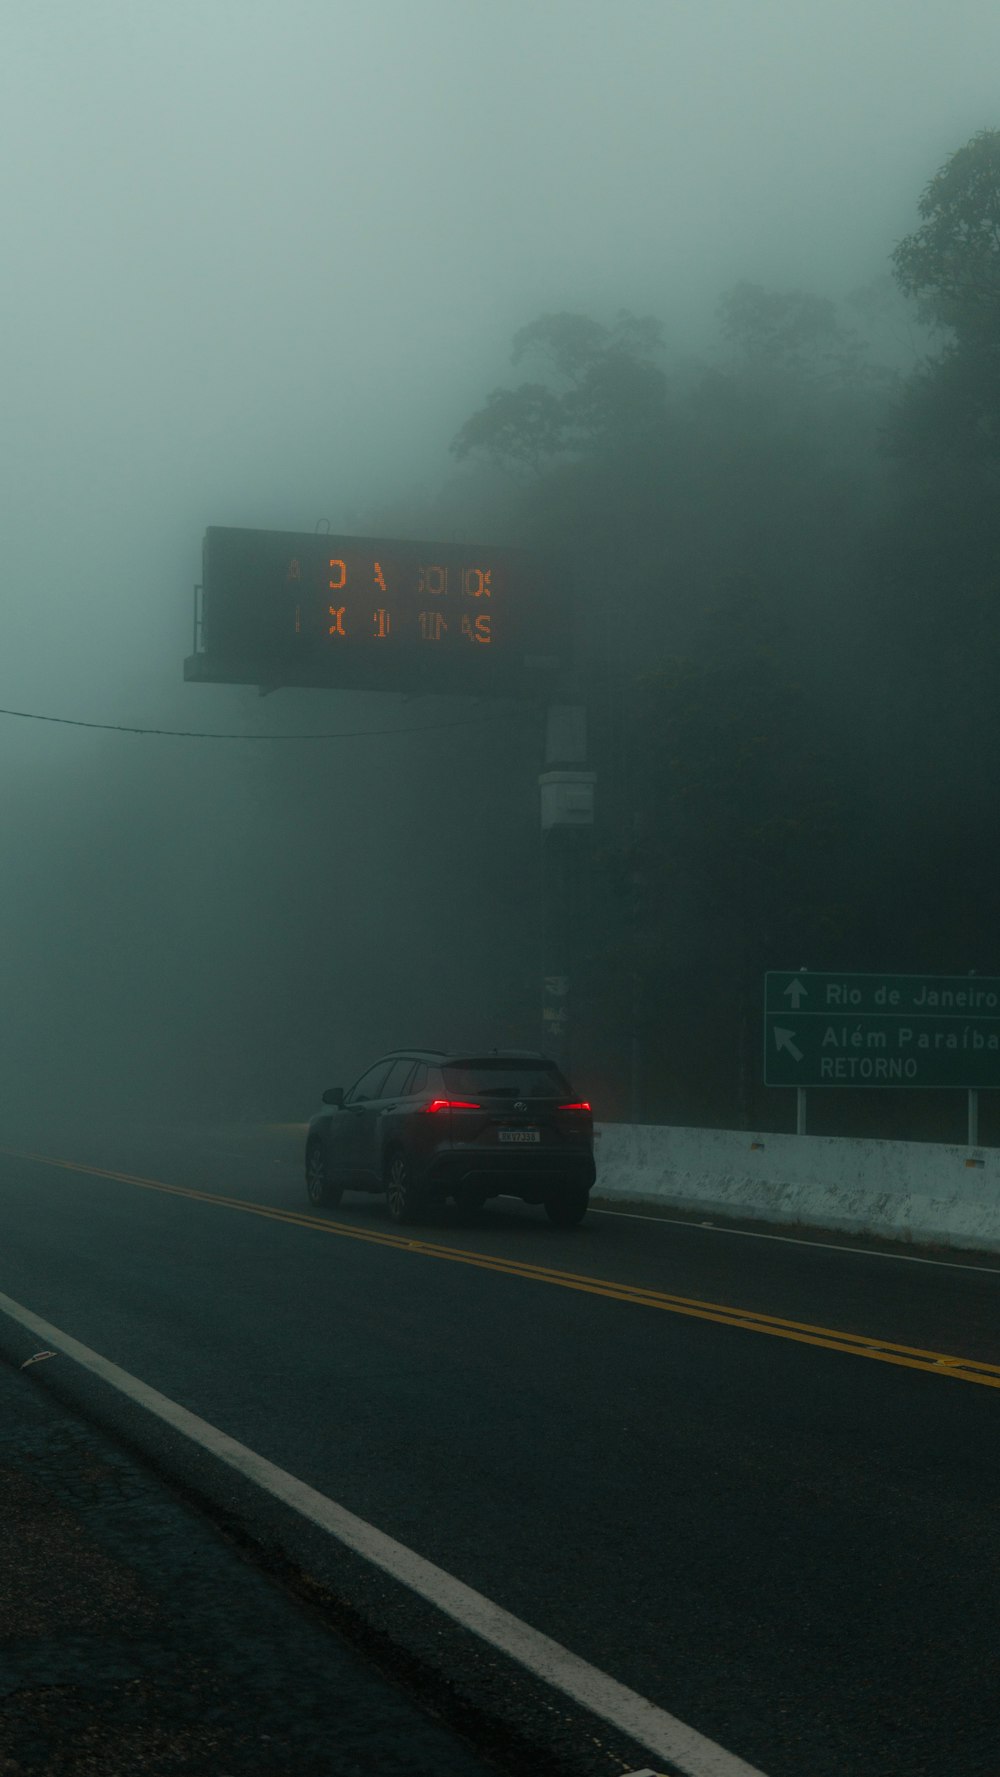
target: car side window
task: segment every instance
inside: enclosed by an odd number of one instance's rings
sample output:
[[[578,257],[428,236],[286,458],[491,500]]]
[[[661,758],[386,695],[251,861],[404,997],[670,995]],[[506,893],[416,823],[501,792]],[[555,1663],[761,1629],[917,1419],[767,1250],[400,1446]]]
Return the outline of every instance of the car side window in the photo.
[[[381,1086],[389,1071],[391,1064],[390,1060],[382,1060],[366,1071],[350,1090],[345,1101],[348,1105],[372,1100],[381,1096]]]
[[[413,1057],[402,1057],[393,1062],[386,1079],[382,1085],[378,1096],[382,1098],[396,1098],[403,1094],[407,1078],[413,1068]]]
[[[428,1076],[428,1068],[426,1064],[418,1062],[413,1069],[411,1076],[405,1086],[406,1096],[412,1096],[422,1093],[426,1088]]]

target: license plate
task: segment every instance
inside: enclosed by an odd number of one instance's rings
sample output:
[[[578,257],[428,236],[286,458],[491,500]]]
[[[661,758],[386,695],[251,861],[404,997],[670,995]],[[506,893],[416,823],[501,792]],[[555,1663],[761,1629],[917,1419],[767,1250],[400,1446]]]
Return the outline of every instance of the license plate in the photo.
[[[540,1131],[536,1129],[512,1130],[499,1130],[499,1140],[503,1143],[530,1144],[540,1144]]]

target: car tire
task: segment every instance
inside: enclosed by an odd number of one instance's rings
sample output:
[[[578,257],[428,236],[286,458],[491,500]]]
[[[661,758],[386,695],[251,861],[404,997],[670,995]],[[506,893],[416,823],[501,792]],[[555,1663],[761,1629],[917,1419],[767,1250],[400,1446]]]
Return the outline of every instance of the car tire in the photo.
[[[341,1202],[344,1186],[333,1182],[329,1175],[321,1143],[315,1140],[307,1147],[305,1169],[306,1191],[310,1204],[316,1207],[334,1207]]]
[[[400,1148],[395,1148],[387,1155],[385,1165],[385,1185],[387,1210],[390,1221],[399,1224],[410,1222],[416,1219],[417,1209],[412,1170],[408,1155]]]
[[[582,1187],[564,1186],[547,1194],[544,1200],[545,1211],[550,1223],[559,1228],[571,1228],[579,1225],[586,1213],[589,1202],[589,1191]]]

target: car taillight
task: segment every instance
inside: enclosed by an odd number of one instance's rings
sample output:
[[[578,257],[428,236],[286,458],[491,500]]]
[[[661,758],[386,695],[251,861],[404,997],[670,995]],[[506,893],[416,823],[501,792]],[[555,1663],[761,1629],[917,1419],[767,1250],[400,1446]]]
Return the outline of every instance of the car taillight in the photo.
[[[424,1109],[429,1113],[439,1112],[445,1109],[469,1108],[480,1109],[481,1105],[476,1102],[435,1098]]]
[[[568,1111],[584,1113],[591,1113],[591,1106],[589,1102],[585,1101],[581,1101],[562,1105],[558,1108],[563,1111]]]

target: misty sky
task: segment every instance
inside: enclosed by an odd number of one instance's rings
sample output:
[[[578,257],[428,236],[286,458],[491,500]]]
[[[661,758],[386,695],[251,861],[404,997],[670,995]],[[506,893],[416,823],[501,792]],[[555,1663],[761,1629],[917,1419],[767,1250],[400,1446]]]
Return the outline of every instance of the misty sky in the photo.
[[[4,9],[0,82],[5,277],[2,282],[4,634],[0,702],[89,714],[109,709],[139,718],[147,698],[221,712],[239,693],[182,690],[178,680],[202,530],[209,521],[312,529],[318,517],[363,527],[401,494],[412,506],[448,472],[446,445],[468,411],[505,374],[510,332],[546,308],[580,308],[608,317],[621,305],[658,313],[682,347],[710,342],[717,294],[739,277],[840,295],[884,272],[891,244],[913,224],[915,198],[945,156],[995,118],[1000,11],[990,0],[840,0],[822,5],[782,0],[281,0],[38,0]]]
[[[202,534],[209,523],[307,529],[426,531],[420,516],[455,472],[447,444],[490,389],[508,377],[511,333],[546,310],[582,310],[609,321],[621,306],[660,317],[675,357],[715,350],[717,298],[738,279],[839,297],[886,274],[892,245],[915,224],[917,197],[946,157],[997,117],[1000,11],[994,0],[682,0],[37,0],[0,9],[0,142],[4,275],[1,280],[0,705],[87,720],[222,729],[388,726],[410,718],[396,700],[309,691],[261,701],[253,689],[183,684]],[[197,1042],[224,1049],[267,1016],[315,1052],[299,1013],[314,984],[313,958],[335,929],[324,990],[348,1008],[337,1051],[449,1036],[419,1012],[446,942],[441,907],[478,908],[485,954],[493,914],[472,860],[448,862],[455,836],[430,799],[398,803],[395,852],[385,842],[386,787],[417,769],[398,738],[311,756],[268,804],[291,807],[283,837],[265,830],[261,787],[284,768],[252,748],[92,734],[1,717],[6,933],[0,988],[20,1001],[35,982],[33,1071],[59,1071],[48,1004],[66,1006],[61,1055],[100,1054],[101,1030],[115,1029],[147,1073],[168,1067],[170,1043],[199,1067]],[[297,918],[309,824],[316,812],[342,822],[349,868]],[[488,885],[497,903],[528,920],[537,817],[527,770],[509,881]],[[410,982],[414,1019],[401,1033],[366,975],[371,954],[384,957],[387,981]],[[476,979],[455,950],[451,993],[476,1011]],[[412,919],[399,922],[399,857],[404,857]],[[261,954],[260,930],[286,933],[287,950]],[[25,1026],[13,1025],[6,1040],[26,1070]],[[427,930],[422,976],[410,933]],[[208,1030],[223,1005],[233,1023]]]

